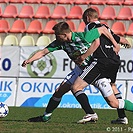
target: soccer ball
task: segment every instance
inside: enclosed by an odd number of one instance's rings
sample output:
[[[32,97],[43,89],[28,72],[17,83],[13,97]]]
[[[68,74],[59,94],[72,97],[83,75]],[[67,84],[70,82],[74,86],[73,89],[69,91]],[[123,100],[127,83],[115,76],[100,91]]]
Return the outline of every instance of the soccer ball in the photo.
[[[2,102],[0,102],[0,118],[3,118],[7,116],[9,112],[9,108],[8,108],[7,104],[6,104]]]

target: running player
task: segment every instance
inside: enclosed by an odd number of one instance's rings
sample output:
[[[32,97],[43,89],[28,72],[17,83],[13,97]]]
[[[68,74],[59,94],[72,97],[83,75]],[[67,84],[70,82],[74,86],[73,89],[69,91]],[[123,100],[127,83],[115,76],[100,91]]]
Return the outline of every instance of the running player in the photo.
[[[108,58],[106,59],[110,58],[114,60],[116,64],[115,63],[116,67],[116,71],[114,75],[115,77],[116,75],[119,68],[120,63],[120,59],[119,55],[116,55],[113,51],[112,49],[113,47],[112,41],[111,43],[103,34],[100,38],[100,45],[96,52],[94,52],[93,56],[98,59],[103,59],[98,61],[103,61],[104,58],[104,63],[106,58]],[[85,29],[86,31],[103,26],[103,25],[106,26],[106,27],[111,33],[117,42],[124,42],[124,40],[126,44],[126,40],[122,37],[120,37],[116,35],[111,31],[107,25],[101,24],[98,20],[98,14],[96,10],[92,8],[89,8],[85,10],[83,14],[83,21],[84,21],[86,25]],[[116,124],[128,124],[128,120],[124,111],[124,109],[117,109],[118,115],[118,119],[111,121],[111,123]],[[115,95],[117,99],[122,99],[122,97],[120,93],[117,89],[115,83],[116,78],[114,78],[113,84],[112,82],[111,85],[113,89]]]

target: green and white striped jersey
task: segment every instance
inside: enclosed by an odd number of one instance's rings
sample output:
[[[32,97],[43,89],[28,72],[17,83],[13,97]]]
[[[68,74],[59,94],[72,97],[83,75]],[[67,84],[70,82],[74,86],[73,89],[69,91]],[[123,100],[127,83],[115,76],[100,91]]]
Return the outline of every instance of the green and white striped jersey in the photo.
[[[100,35],[97,29],[95,29],[85,32],[72,32],[72,35],[71,42],[68,43],[67,41],[67,43],[65,42],[61,44],[61,43],[59,44],[56,40],[52,42],[52,43],[47,46],[48,50],[51,52],[55,51],[56,50],[64,50],[73,61],[77,59],[77,57],[78,57],[86,52],[91,45],[91,44],[95,39],[99,38]],[[91,56],[88,56],[84,61],[82,64],[83,66],[88,64],[88,60],[89,61]]]

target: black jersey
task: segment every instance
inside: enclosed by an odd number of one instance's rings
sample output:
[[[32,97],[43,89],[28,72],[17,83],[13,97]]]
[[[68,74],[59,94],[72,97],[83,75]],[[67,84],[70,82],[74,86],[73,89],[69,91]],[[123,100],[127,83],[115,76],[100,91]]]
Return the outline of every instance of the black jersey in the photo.
[[[97,49],[93,54],[93,57],[98,59],[98,61],[104,63],[104,64],[108,62],[109,61],[110,61],[115,64],[120,64],[120,59],[119,55],[115,55],[117,54],[113,51],[113,44],[106,36],[102,34],[100,37],[100,45]],[[102,24],[98,21],[94,22],[92,22],[85,26],[87,27],[85,29],[86,31],[89,30],[103,26],[105,26],[110,32],[118,44],[120,40],[120,37],[113,33],[107,25],[103,24]],[[108,61],[107,59],[108,57]]]

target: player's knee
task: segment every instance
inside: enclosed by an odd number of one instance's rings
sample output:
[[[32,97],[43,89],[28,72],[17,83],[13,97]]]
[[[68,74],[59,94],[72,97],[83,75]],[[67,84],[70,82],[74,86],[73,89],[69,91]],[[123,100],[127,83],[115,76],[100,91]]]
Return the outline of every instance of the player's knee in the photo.
[[[80,86],[75,84],[71,86],[71,90],[73,93],[77,92],[80,88]]]
[[[88,87],[88,83],[87,83],[83,81],[72,85],[71,90],[71,91],[75,93],[76,92],[80,90],[83,90],[87,85]]]

